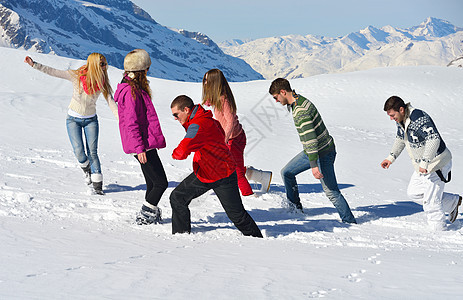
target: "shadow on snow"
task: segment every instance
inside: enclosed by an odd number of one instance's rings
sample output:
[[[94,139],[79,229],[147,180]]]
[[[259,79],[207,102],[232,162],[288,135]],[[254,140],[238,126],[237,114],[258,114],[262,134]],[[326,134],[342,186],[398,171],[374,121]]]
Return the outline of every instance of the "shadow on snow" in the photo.
[[[253,209],[248,211],[253,218],[257,223],[272,222],[276,224],[270,224],[259,225],[261,230],[265,230],[268,236],[281,236],[289,235],[295,232],[311,232],[320,231],[333,232],[334,228],[350,228],[350,224],[342,223],[336,210],[327,198],[326,206],[314,208],[304,207],[304,212],[300,212],[292,211],[286,207],[271,208],[267,210],[257,209]],[[386,204],[371,205],[352,208],[354,215],[358,212],[364,212],[364,214],[355,218],[359,224],[382,218],[391,218],[411,215],[423,211],[422,205],[411,201],[400,201],[392,203]],[[192,232],[204,232],[221,228],[236,228],[231,225],[226,225],[223,223],[231,223],[224,211],[218,211],[212,216],[205,216],[205,220],[193,221],[193,225]],[[105,193],[112,193],[130,191],[146,191],[146,184],[141,184],[135,187],[116,184],[108,184],[105,189]],[[318,183],[314,184],[298,184],[300,194],[317,193],[324,193],[321,184]],[[272,184],[268,193],[285,193],[284,185]],[[313,217],[323,215],[335,215],[337,219],[310,219]],[[179,182],[171,181],[167,184],[169,188],[174,188],[179,185]],[[350,184],[338,184],[339,188],[343,189],[355,186]],[[170,218],[166,218],[163,222],[171,222]],[[288,221],[283,224],[275,222]],[[257,184],[251,183],[254,189]],[[217,226],[211,225],[216,222]],[[292,220],[295,222],[287,224]]]
[[[130,186],[118,184],[109,184],[105,186],[104,191],[106,193],[114,193],[130,191],[146,191],[146,184],[142,184],[135,186]],[[179,182],[172,181],[168,181],[168,188],[174,188],[179,185]]]
[[[134,187],[125,185],[117,184],[109,184],[104,188],[105,193],[113,193],[131,191],[146,190],[146,184],[141,184]],[[313,184],[298,184],[299,194],[309,193],[319,193],[324,192],[320,183],[315,183]],[[284,185],[275,184],[271,184],[269,192],[280,192],[285,193],[285,189]],[[181,182],[172,181],[168,181],[168,188],[174,188],[178,186]],[[349,184],[338,184],[340,190],[347,188],[353,187],[355,185]],[[250,182],[251,186],[254,190],[260,190],[261,185],[259,184]]]

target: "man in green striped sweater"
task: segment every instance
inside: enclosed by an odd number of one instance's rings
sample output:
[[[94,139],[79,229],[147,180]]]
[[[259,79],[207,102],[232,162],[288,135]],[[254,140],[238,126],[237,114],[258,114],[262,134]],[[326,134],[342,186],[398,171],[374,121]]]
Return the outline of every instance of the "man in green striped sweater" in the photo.
[[[330,135],[317,109],[313,103],[302,96],[295,93],[291,88],[289,81],[282,78],[278,78],[273,81],[270,87],[269,92],[275,100],[283,105],[287,105],[289,111],[292,111],[292,116],[304,150],[297,155],[280,171],[285,184],[286,192],[289,201],[298,209],[302,210],[302,206],[299,195],[296,175],[311,168],[314,177],[320,180],[324,191],[326,195],[336,208],[343,222],[348,223],[357,223],[347,202],[341,193],[338,186],[334,170],[334,163],[336,155],[334,140]]]

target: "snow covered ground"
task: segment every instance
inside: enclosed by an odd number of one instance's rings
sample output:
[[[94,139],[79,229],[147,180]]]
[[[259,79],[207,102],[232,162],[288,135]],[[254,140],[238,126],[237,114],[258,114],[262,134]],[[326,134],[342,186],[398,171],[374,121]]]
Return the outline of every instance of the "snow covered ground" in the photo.
[[[238,106],[239,116],[248,135],[247,164],[275,172],[270,193],[242,199],[246,208],[266,235],[264,239],[245,237],[230,223],[212,191],[191,203],[193,234],[171,236],[171,211],[168,198],[171,191],[191,170],[191,157],[185,161],[172,161],[171,154],[185,132],[170,114],[170,102],[178,94],[186,94],[199,101],[201,93],[200,84],[169,81],[151,78],[153,101],[159,115],[168,146],[159,152],[167,173],[169,186],[160,203],[164,218],[163,225],[137,226],[132,222],[143,201],[145,187],[140,167],[134,158],[123,153],[116,121],[102,98],[97,106],[100,125],[99,152],[103,171],[105,196],[90,195],[71,149],[65,127],[65,118],[72,88],[69,82],[47,76],[22,63],[26,52],[19,50],[0,48],[2,70],[0,79],[0,299],[196,299],[301,299],[325,297],[331,299],[458,299],[463,293],[463,215],[447,231],[435,233],[427,229],[421,203],[407,199],[406,188],[413,168],[405,152],[389,170],[382,170],[379,165],[389,152],[395,135],[395,125],[382,110],[384,101],[391,95],[398,95],[432,116],[453,155],[453,180],[447,187],[448,192],[463,193],[463,128],[462,121],[463,69],[441,67],[397,67],[334,75],[324,75],[291,81],[294,89],[314,101],[335,140],[338,152],[336,167],[339,184],[359,223],[355,225],[342,224],[334,208],[324,195],[318,182],[307,171],[298,177],[305,213],[292,213],[286,208],[284,189],[279,172],[289,159],[302,149],[289,113],[267,94],[270,80],[231,84]],[[53,56],[31,54],[36,61],[59,68],[76,68],[84,62]],[[114,89],[121,76],[121,70],[110,68],[110,76]]]

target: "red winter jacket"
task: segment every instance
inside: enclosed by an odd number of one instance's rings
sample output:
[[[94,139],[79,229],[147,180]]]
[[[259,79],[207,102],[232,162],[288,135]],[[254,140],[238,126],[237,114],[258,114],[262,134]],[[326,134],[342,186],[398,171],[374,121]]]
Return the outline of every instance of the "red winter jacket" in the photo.
[[[187,158],[191,152],[195,152],[193,159],[193,170],[198,179],[202,182],[207,183],[211,183],[231,175],[236,169],[235,163],[225,142],[224,132],[219,122],[214,119],[211,111],[207,111],[200,105],[196,105],[193,109],[188,119],[183,125],[186,130],[186,134],[184,138],[173,152],[172,157],[178,160],[182,160]]]

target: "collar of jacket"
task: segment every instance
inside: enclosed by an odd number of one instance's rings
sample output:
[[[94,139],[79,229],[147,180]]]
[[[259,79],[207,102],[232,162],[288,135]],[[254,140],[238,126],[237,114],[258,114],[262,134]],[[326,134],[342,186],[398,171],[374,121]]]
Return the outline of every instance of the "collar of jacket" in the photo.
[[[183,125],[183,126],[186,130],[189,126],[190,124],[190,122],[196,115],[196,114],[198,111],[200,104],[197,104],[191,111],[188,117],[186,122]]]
[[[410,118],[411,113],[414,109],[410,102],[406,104],[404,120],[403,119],[403,123],[398,123],[400,127],[401,126],[406,132],[406,130],[411,121]]]
[[[295,100],[292,104],[288,104],[287,107],[287,108],[290,113],[292,108],[294,111],[294,109],[296,105],[299,100],[299,96],[294,89],[292,92],[292,94]]]

